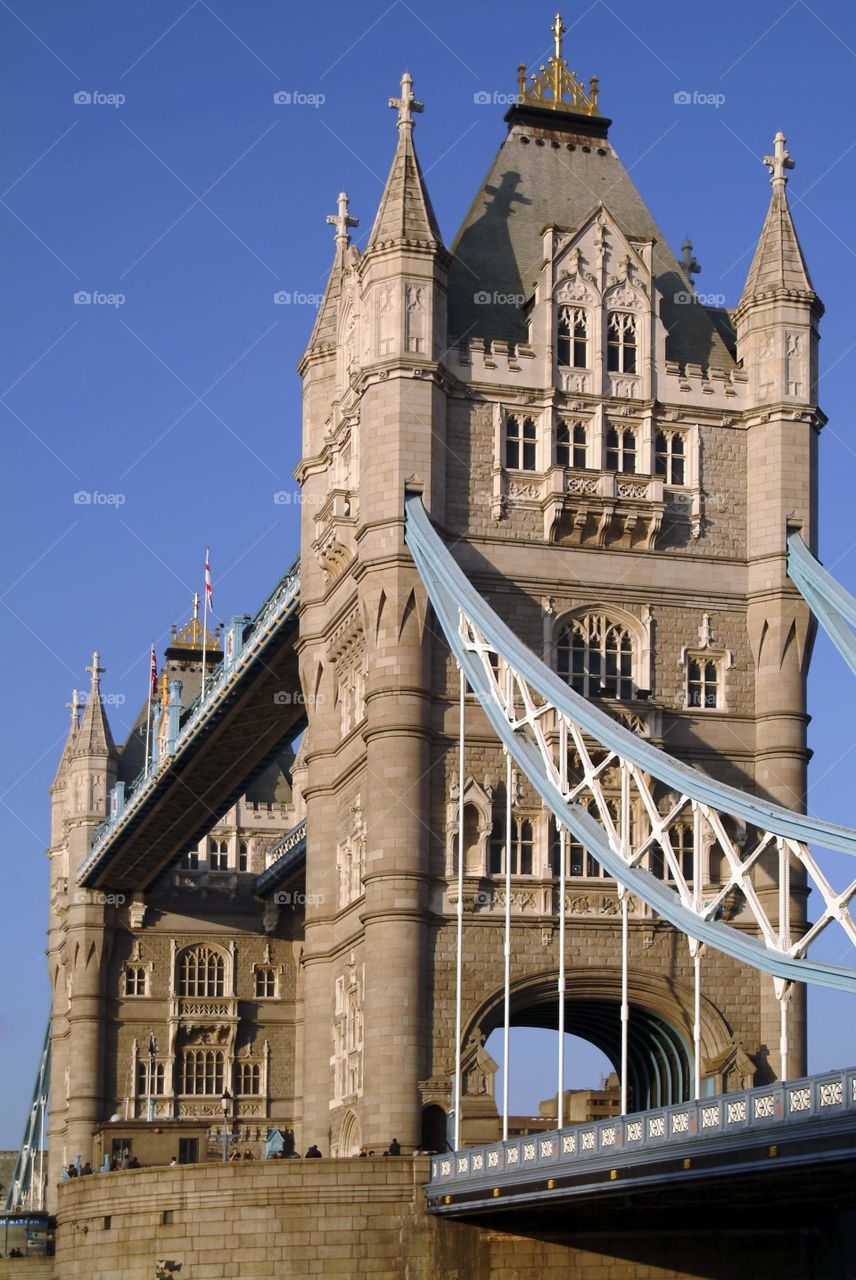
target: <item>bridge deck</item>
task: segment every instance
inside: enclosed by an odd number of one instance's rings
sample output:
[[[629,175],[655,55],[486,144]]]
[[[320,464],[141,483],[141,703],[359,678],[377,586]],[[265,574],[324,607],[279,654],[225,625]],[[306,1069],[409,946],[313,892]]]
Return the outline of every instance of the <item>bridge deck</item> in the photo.
[[[295,568],[291,570],[249,625],[242,640],[208,681],[204,698],[191,708],[172,751],[149,777],[142,779],[130,794],[121,813],[101,831],[77,879],[85,887],[133,890],[145,886],[178,853],[197,842],[243,793],[252,776],[265,766],[286,738],[295,736],[305,725],[305,709],[301,695],[295,646],[298,632],[299,577]]]
[[[577,1201],[645,1202],[652,1194],[659,1205],[673,1189],[681,1198],[720,1182],[732,1197],[737,1179],[742,1183],[757,1177],[804,1184],[810,1172],[817,1190],[822,1183],[852,1189],[856,1178],[856,1072],[855,1068],[739,1092],[529,1136],[433,1157],[431,1182],[426,1187],[429,1212],[461,1217],[528,1207],[543,1212]]]

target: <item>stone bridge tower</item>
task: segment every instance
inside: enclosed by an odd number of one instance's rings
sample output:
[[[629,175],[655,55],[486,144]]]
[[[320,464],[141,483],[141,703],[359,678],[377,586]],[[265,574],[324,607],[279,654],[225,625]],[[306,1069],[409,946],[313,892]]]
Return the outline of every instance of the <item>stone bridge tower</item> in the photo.
[[[456,672],[435,627],[404,542],[404,485],[421,488],[426,507],[472,580],[523,639],[577,689],[644,736],[708,774],[799,808],[805,795],[805,679],[811,639],[808,615],[785,578],[786,524],[814,529],[818,301],[806,270],[787,205],[784,139],[776,141],[771,206],[738,311],[707,306],[694,290],[692,246],[676,259],[612,146],[595,79],[583,86],[569,71],[557,18],[554,57],[529,83],[522,74],[506,137],[449,251],[444,246],[414,149],[414,88],[407,74],[395,99],[399,139],[379,210],[362,253],[351,242],[347,196],[339,197],[332,272],[301,370],[304,381],[301,676],[311,714],[305,756],[308,819],[303,1136],[341,1154],[432,1136],[451,1106],[457,822]],[[552,825],[524,778],[514,777],[512,848],[505,848],[503,755],[473,699],[467,705],[464,970],[465,1136],[483,1135],[491,1110],[483,1040],[500,1021],[505,860],[512,871],[512,1018],[520,1025],[556,1026],[558,849]],[[631,918],[630,1100],[639,1106],[688,1094],[693,971],[684,939],[637,903]],[[569,971],[565,1024],[616,1059],[619,1041],[619,919],[615,888],[585,849],[568,849]],[[703,963],[702,1074],[710,1092],[776,1074],[779,1018],[770,980],[709,952]],[[804,1011],[798,997],[791,1004],[791,1072],[804,1070]],[[690,837],[677,823],[670,836],[678,858]],[[702,874],[715,884],[724,870],[712,853]]]

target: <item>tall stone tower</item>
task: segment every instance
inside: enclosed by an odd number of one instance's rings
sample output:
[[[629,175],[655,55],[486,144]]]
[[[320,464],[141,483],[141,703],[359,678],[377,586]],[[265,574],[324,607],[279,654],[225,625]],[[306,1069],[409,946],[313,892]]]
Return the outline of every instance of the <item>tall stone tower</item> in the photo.
[[[507,134],[449,252],[443,245],[412,141],[417,103],[407,74],[396,99],[398,141],[378,213],[362,254],[351,242],[347,196],[339,196],[333,269],[301,370],[304,382],[300,675],[310,712],[305,754],[308,831],[304,982],[303,1136],[343,1155],[398,1140],[436,1144],[452,1102],[457,820],[456,674],[434,625],[404,542],[404,487],[416,488],[470,578],[519,635],[572,685],[645,737],[705,772],[798,809],[805,796],[805,678],[811,639],[808,615],[785,578],[787,524],[814,529],[817,322],[820,312],[787,209],[784,139],[770,159],[774,197],[738,311],[704,306],[693,288],[694,257],[675,258],[612,146],[595,79],[586,87],[568,69],[558,17],[553,58],[531,81],[522,70]],[[512,1022],[556,1026],[558,845],[552,823],[524,778],[514,776],[512,847],[506,848],[503,756],[475,702],[467,703],[464,815],[464,1134],[483,1135],[493,1113],[491,1063],[483,1042],[500,1021],[505,866],[512,874]],[[691,1087],[692,967],[684,940],[637,902],[631,918],[631,1102],[639,1106],[686,1096]],[[618,1060],[620,979],[617,891],[586,850],[571,843],[567,857],[569,930],[566,1026]],[[703,962],[702,1077],[709,1092],[763,1080],[778,1070],[779,1012],[770,980],[709,952]],[[803,1005],[791,1001],[791,1072],[805,1068]],[[685,866],[692,832],[676,821],[669,838]],[[725,868],[712,848],[703,865],[705,884],[719,884]],[[802,889],[794,880],[795,920],[805,918]],[[643,839],[645,814],[633,812],[630,828]]]

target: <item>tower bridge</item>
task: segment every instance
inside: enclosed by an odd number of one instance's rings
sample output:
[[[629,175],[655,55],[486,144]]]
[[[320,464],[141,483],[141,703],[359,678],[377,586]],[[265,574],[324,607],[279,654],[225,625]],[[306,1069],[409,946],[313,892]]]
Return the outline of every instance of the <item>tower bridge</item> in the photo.
[[[856,1120],[853,1070],[806,1078],[806,984],[853,991],[856,970],[819,959],[817,940],[839,933],[853,946],[856,831],[806,817],[806,680],[817,615],[856,670],[856,605],[817,563],[818,300],[787,205],[791,158],[780,133],[768,158],[772,198],[739,304],[733,312],[699,303],[692,246],[675,258],[612,145],[596,78],[583,85],[569,69],[557,17],[554,53],[506,113],[507,134],[450,249],[445,246],[413,143],[418,103],[409,73],[393,99],[398,141],[368,241],[357,250],[347,193],[338,195],[332,270],[300,369],[304,390],[300,556],[253,619],[233,619],[209,679],[196,630],[170,648],[148,757],[136,732],[117,748],[99,697],[77,708],[52,790],[48,1172],[20,1169],[14,1203],[58,1212],[61,1275],[82,1276],[92,1261],[80,1225],[110,1220],[110,1246],[127,1280],[150,1273],[150,1240],[179,1220],[190,1251],[213,1199],[231,1224],[249,1204],[272,1221],[265,1257],[291,1275],[306,1261],[273,1230],[353,1212],[361,1167],[365,1206],[383,1206],[397,1242],[411,1240],[408,1275],[447,1274],[457,1248],[476,1277],[495,1275],[512,1257],[520,1275],[594,1274],[592,1257],[618,1277],[699,1275],[699,1243],[685,1239],[666,1260],[650,1226],[654,1205],[723,1205],[715,1275],[736,1276],[729,1232],[760,1241],[781,1278],[830,1253],[815,1227],[820,1202],[844,1242]],[[512,1025],[556,1029],[557,1130],[520,1140],[508,1132]],[[585,1037],[607,1054],[621,1081],[620,1116],[577,1128],[565,1125],[566,1032]],[[337,1160],[218,1172],[204,1156],[238,1138],[261,1156],[274,1135]],[[60,1184],[62,1168],[132,1150],[147,1167],[179,1157],[192,1168],[148,1172],[146,1209],[140,1211],[135,1173]],[[775,1240],[735,1197],[797,1197],[801,1178],[814,1188]],[[407,1159],[379,1168],[360,1152],[383,1150],[395,1134]],[[500,1080],[484,1042],[501,1028],[505,1049]],[[583,1244],[572,1202],[600,1226]],[[392,1247],[378,1222],[366,1260]],[[606,1230],[617,1202],[627,1229]]]

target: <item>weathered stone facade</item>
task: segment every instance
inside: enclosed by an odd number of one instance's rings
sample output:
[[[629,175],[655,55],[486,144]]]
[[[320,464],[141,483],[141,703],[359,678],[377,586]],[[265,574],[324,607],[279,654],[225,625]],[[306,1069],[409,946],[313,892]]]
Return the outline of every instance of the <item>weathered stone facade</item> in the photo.
[[[351,242],[347,197],[340,196],[334,266],[301,369],[303,384],[300,676],[309,722],[296,770],[289,760],[216,825],[193,861],[177,862],[129,903],[107,903],[73,885],[129,749],[116,752],[98,695],[97,659],[83,723],[75,721],[53,790],[51,972],[55,1004],[50,1176],[79,1153],[89,1159],[105,1123],[146,1119],[172,1126],[219,1123],[222,1087],[236,1094],[231,1119],[251,1142],[273,1122],[343,1158],[398,1137],[405,1151],[420,1147],[453,1104],[457,812],[457,672],[441,639],[405,541],[404,492],[416,489],[471,580],[525,643],[579,687],[648,739],[715,777],[799,809],[805,798],[805,677],[813,638],[807,610],[786,578],[786,526],[800,525],[811,543],[815,527],[817,322],[821,313],[789,218],[780,148],[772,161],[773,202],[738,311],[706,309],[693,294],[691,264],[675,259],[608,140],[608,121],[593,113],[517,104],[508,112],[508,134],[450,252],[443,244],[414,150],[412,81],[404,76],[398,108],[398,144],[377,217],[362,253]],[[505,804],[503,754],[473,696],[466,698],[464,1043],[472,1054],[501,1019],[505,849],[493,830]],[[515,776],[511,986],[515,1022],[556,1025],[558,876],[548,817],[527,781]],[[780,1014],[769,979],[710,952],[703,962],[701,1073],[713,1091],[775,1075]],[[567,1028],[591,1037],[589,1014],[615,1019],[596,1041],[614,1058],[621,986],[617,890],[582,853],[570,855]],[[630,1018],[664,1030],[670,1097],[687,1092],[694,972],[685,940],[637,901],[630,904]],[[306,890],[263,909],[252,890],[269,846],[306,813]],[[306,1235],[305,1271],[388,1274],[370,1251],[357,1267],[337,1236],[321,1254]],[[182,1187],[216,1218],[222,1213],[208,1172],[158,1175],[157,1195]],[[253,1174],[247,1231],[267,1212],[266,1177],[308,1183],[310,1171]],[[399,1230],[433,1232],[401,1192],[399,1171],[388,1175]],[[791,1071],[804,1070],[804,1009],[798,992],[791,999]],[[312,1169],[319,1205],[340,1183],[333,1165]],[[63,1190],[63,1216],[84,1215],[78,1187]],[[69,1276],[83,1273],[84,1255],[65,1235]],[[464,1098],[464,1119],[490,1114],[476,1093]],[[548,1274],[554,1262],[544,1254],[514,1274]],[[775,904],[773,880],[759,864],[758,893]],[[105,1216],[120,1185],[96,1182]],[[674,1270],[625,1271],[618,1265],[603,1275],[679,1276]],[[360,1199],[353,1167],[342,1165],[345,1195]],[[712,857],[701,869],[707,884],[719,883],[723,870]],[[232,1256],[210,1275],[248,1274]],[[364,1164],[372,1201],[384,1171]],[[805,901],[794,877],[794,919],[805,919]],[[149,1203],[136,1226],[153,1226]],[[185,655],[185,680],[199,668]]]

